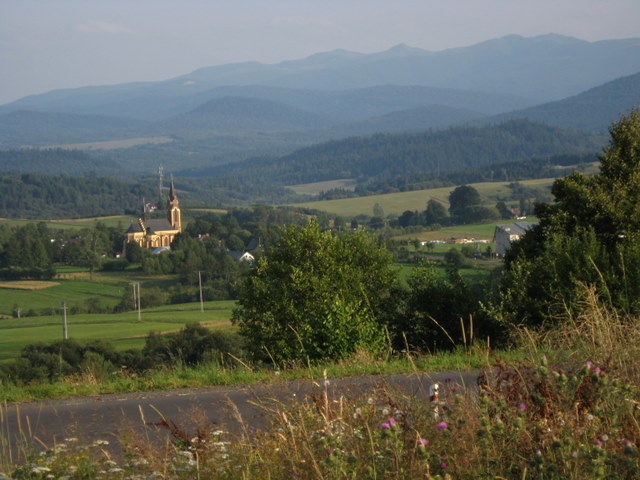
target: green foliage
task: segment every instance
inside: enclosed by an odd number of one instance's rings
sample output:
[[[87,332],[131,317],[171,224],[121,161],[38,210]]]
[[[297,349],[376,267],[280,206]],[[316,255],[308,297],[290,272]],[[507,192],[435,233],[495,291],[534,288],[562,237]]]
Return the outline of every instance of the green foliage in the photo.
[[[90,340],[84,344],[72,339],[54,342],[50,344],[38,343],[25,346],[16,360],[0,365],[0,381],[21,385],[60,381],[72,375],[80,376],[89,375],[92,381],[102,382],[119,369],[124,368],[131,372],[141,372],[179,365],[192,367],[202,363],[214,361],[221,365],[233,366],[237,363],[236,359],[245,357],[245,349],[243,339],[235,333],[212,331],[196,322],[187,325],[177,333],[166,335],[149,333],[141,350],[130,350],[116,351],[112,344],[103,340]]]
[[[245,357],[245,347],[243,339],[236,334],[217,331],[212,331],[198,323],[195,322],[187,325],[176,334],[162,335],[152,332],[147,336],[142,353],[142,362],[141,366],[145,369],[156,369],[160,366],[184,365],[192,367],[206,361],[214,360],[223,365],[235,365],[236,359]]]
[[[602,156],[600,173],[589,178],[577,172],[555,182],[552,191],[556,201],[549,205],[539,205],[535,211],[541,222],[508,252],[497,307],[494,312],[498,318],[511,323],[527,323],[538,324],[552,319],[562,312],[580,312],[579,294],[584,285],[594,285],[599,295],[623,312],[636,313],[640,311],[638,276],[640,261],[640,214],[637,206],[640,202],[640,113],[636,110],[611,126],[611,139]]]
[[[479,292],[463,279],[457,271],[456,265],[450,264],[447,279],[443,277],[429,261],[422,261],[412,271],[407,281],[409,288],[404,304],[405,313],[390,325],[396,348],[403,350],[405,338],[411,348],[423,351],[448,350],[470,342],[475,334],[468,331],[463,332],[461,325],[468,325],[468,320],[479,312],[480,308],[479,302],[480,298]],[[489,322],[476,322],[475,336],[482,336],[493,333]],[[461,255],[458,250],[453,249],[449,252],[454,251]],[[472,328],[468,326],[464,329]]]
[[[284,228],[279,243],[260,259],[244,281],[238,293],[238,307],[234,312],[232,321],[239,326],[241,334],[249,340],[254,358],[275,360],[337,358],[345,356],[359,349],[374,351],[380,349],[385,340],[382,326],[384,315],[389,312],[396,275],[388,252],[376,244],[372,238],[362,233],[350,233],[339,235],[329,231],[321,231],[317,223],[313,220],[305,227],[288,226]]]
[[[50,175],[43,173],[13,173],[4,171],[0,176],[0,182],[2,182],[3,194],[0,198],[0,216],[14,218],[40,219],[45,218],[71,218],[134,213],[140,210],[140,202],[145,195],[149,198],[156,194],[154,190],[139,183],[89,175],[83,177],[65,175]],[[44,155],[43,162],[54,163],[58,160],[56,156],[47,157],[43,151],[19,153],[16,165],[26,169],[26,162],[20,156]],[[17,152],[0,152],[0,165],[7,155]],[[82,171],[78,169],[68,169],[77,175]]]

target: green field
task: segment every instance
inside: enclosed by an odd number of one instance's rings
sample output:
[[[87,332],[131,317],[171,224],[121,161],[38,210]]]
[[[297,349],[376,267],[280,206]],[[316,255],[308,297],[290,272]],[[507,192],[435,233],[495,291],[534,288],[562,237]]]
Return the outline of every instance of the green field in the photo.
[[[228,330],[233,328],[230,322],[231,312],[235,302],[231,301],[204,302],[204,311],[200,311],[200,304],[196,303],[152,308],[142,311],[139,322],[137,311],[114,314],[89,314],[67,315],[68,337],[80,341],[99,339],[109,341],[118,349],[139,348],[143,346],[146,335],[151,331],[167,333],[179,330],[187,323],[199,322],[210,328]],[[14,359],[25,345],[38,342],[48,343],[62,339],[62,315],[0,319],[0,362]]]
[[[40,223],[46,224],[48,228],[52,229],[75,230],[79,230],[85,228],[93,228],[99,222],[109,227],[121,228],[123,232],[127,229],[129,225],[138,219],[131,216],[121,215],[115,216],[95,217],[76,219],[52,220],[33,220],[0,218],[0,225],[17,226],[23,226],[27,224]]]
[[[98,299],[101,308],[112,308],[119,303],[126,288],[132,282],[141,282],[141,289],[154,287],[167,288],[176,282],[176,278],[169,276],[148,276],[136,271],[114,272],[95,272],[92,281],[88,273],[85,269],[61,267],[56,277],[48,282],[0,282],[0,316],[13,316],[16,308],[20,308],[23,312],[42,314],[51,309],[59,309],[63,301],[68,307],[79,306],[85,306],[88,299]],[[47,285],[54,284],[45,288],[37,288],[39,283]]]
[[[386,215],[392,214],[399,215],[408,210],[424,210],[428,201],[433,198],[448,207],[448,197],[455,187],[451,186],[439,188],[360,197],[292,204],[294,206],[318,210],[346,217],[352,217],[362,214],[373,215],[373,208],[376,203],[382,207]],[[487,205],[495,205],[499,199],[509,197],[512,191],[507,186],[512,182],[484,182],[471,184],[484,199]],[[519,183],[531,188],[550,188],[555,178],[544,178],[546,179],[524,180]],[[299,191],[304,191],[305,186],[301,185],[297,187]]]

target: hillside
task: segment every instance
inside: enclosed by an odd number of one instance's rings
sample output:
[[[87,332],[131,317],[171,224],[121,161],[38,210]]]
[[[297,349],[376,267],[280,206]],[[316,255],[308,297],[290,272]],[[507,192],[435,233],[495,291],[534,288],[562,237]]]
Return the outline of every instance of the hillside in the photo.
[[[140,127],[144,122],[128,118],[112,117],[96,115],[86,115],[18,110],[0,116],[0,148],[9,148],[27,145],[32,146],[44,146],[63,143],[109,140],[115,138],[127,138],[130,130]]]
[[[136,214],[142,210],[142,200],[145,196],[149,199],[158,197],[157,191],[149,186],[138,183],[121,181],[104,177],[74,177],[66,175],[57,175],[2,173],[0,177],[3,193],[0,197],[0,217],[31,219],[41,219],[74,218],[121,214]]]
[[[80,175],[113,174],[122,169],[121,165],[111,159],[98,159],[84,152],[75,150],[49,149],[23,149],[19,150],[0,150],[0,172],[28,172],[32,173]]]
[[[242,175],[245,180],[253,178],[280,184],[299,184],[346,178],[356,178],[362,181],[431,172],[435,174],[446,171],[480,167],[495,163],[568,153],[587,153],[601,150],[602,145],[597,137],[576,131],[570,131],[522,120],[511,120],[496,125],[481,127],[454,127],[441,131],[430,131],[414,134],[381,134],[368,137],[356,137],[338,141],[333,141],[302,149],[284,157],[273,159],[254,160],[190,173],[224,178]]]
[[[213,131],[217,132],[252,131],[258,130],[263,132],[278,131],[291,131],[322,128],[332,125],[330,121],[316,114],[304,111],[297,108],[273,101],[254,98],[232,97],[225,97],[211,100],[191,111],[171,118],[156,125],[160,129],[166,129],[167,133],[189,135],[199,132]]]
[[[568,128],[573,128],[597,132],[606,132],[612,122],[618,120],[621,114],[627,113],[634,107],[640,106],[640,72],[636,74],[617,79],[574,96],[561,100],[487,118],[486,122],[514,118],[526,118],[530,120]]]

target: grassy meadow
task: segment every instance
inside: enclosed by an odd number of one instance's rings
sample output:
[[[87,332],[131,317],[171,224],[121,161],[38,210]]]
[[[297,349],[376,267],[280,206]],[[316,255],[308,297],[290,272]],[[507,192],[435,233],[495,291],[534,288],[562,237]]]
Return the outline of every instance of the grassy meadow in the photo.
[[[308,208],[326,212],[345,217],[353,217],[360,214],[373,215],[373,206],[377,203],[382,207],[386,215],[392,214],[399,215],[408,210],[423,210],[430,199],[434,199],[442,203],[448,208],[448,197],[455,187],[445,187],[430,189],[342,199],[311,202],[293,204],[293,206]],[[494,205],[502,198],[507,198],[512,194],[508,186],[511,182],[483,182],[468,184],[477,190],[487,205]],[[544,179],[525,180],[518,182],[529,188],[549,189],[556,178],[546,178]],[[307,188],[312,188],[305,185],[295,186],[296,191],[305,192]]]
[[[67,230],[79,230],[85,228],[94,228],[98,221],[108,227],[114,227],[122,229],[123,233],[133,221],[138,220],[134,217],[125,215],[113,215],[115,216],[95,217],[72,219],[50,220],[16,219],[0,218],[0,225],[15,226],[23,226],[32,223],[44,223],[49,228],[54,230],[58,229]]]
[[[204,302],[204,311],[200,311],[200,303],[195,303],[151,308],[143,310],[138,321],[138,313],[134,311],[114,314],[87,314],[67,315],[68,337],[82,342],[99,339],[112,343],[116,349],[141,348],[144,344],[145,337],[149,332],[166,333],[178,331],[187,323],[198,322],[212,329],[228,330],[233,328],[230,322],[231,311],[234,305],[233,301]],[[15,359],[23,347],[31,343],[40,342],[48,343],[62,339],[62,313],[58,312],[54,315],[0,319],[0,362]]]

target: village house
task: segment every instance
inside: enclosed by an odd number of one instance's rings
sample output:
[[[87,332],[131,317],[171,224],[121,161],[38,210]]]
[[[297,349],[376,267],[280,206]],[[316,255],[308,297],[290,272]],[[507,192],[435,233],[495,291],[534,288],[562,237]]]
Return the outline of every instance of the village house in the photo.
[[[510,247],[512,242],[518,240],[530,229],[537,225],[537,223],[527,222],[518,222],[518,223],[503,225],[497,225],[494,232],[494,236],[493,240],[496,246],[495,253],[499,256],[504,256],[504,255]]]

